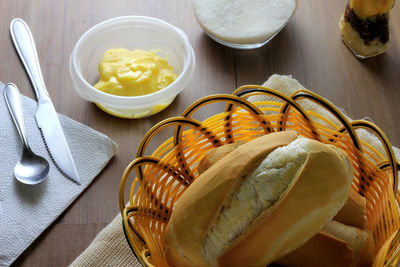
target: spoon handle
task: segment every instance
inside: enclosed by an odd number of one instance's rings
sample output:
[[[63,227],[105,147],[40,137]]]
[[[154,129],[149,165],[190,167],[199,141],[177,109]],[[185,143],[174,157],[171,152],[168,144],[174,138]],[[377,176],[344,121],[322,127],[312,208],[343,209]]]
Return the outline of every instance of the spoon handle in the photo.
[[[26,134],[23,117],[22,107],[20,98],[20,94],[18,88],[12,83],[7,83],[4,90],[4,95],[6,102],[8,108],[10,112],[17,129],[24,146],[24,149],[28,148],[29,149],[30,149],[26,136]]]

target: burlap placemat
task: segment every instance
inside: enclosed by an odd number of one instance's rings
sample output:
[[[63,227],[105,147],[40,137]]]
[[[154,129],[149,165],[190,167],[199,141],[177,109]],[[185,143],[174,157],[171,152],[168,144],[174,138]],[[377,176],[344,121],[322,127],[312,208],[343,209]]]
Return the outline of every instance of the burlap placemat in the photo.
[[[111,223],[107,227],[102,230],[89,246],[70,266],[141,266],[138,260],[133,254],[125,238],[122,227],[122,220],[121,215],[117,215]],[[290,76],[273,75],[262,85],[281,92],[287,95],[289,95],[299,89],[305,89],[299,82]],[[357,130],[357,134],[361,140],[366,142],[377,148],[379,152],[384,153],[380,145],[380,140],[365,130]],[[328,117],[327,111],[312,103],[308,102],[301,106],[308,110],[312,110],[325,116]],[[253,96],[248,99],[253,102],[264,100],[268,100],[268,97],[262,96]],[[400,159],[400,149],[394,148],[396,158]]]

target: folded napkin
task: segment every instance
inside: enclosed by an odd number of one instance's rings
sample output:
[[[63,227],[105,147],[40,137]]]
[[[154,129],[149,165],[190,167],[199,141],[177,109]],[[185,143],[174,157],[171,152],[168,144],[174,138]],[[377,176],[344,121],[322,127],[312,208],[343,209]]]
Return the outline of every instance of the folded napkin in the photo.
[[[91,245],[69,266],[140,266],[140,264],[133,254],[125,238],[122,227],[122,219],[119,214],[108,226],[103,229],[93,241]],[[296,80],[289,76],[273,75],[262,85],[281,92],[287,95],[289,95],[299,89],[304,89],[304,87]],[[365,141],[377,148],[382,154],[383,152],[380,148],[378,139],[367,131],[361,130],[356,130],[361,140]],[[329,116],[325,110],[314,104],[309,102],[303,106],[308,110],[312,110],[325,116]],[[273,97],[263,96],[253,96],[248,99],[253,102],[271,100]],[[397,159],[400,159],[400,149],[394,148]]]
[[[83,185],[80,186],[63,176],[50,159],[34,117],[37,106],[36,102],[29,98],[21,96],[26,131],[29,144],[34,152],[46,158],[50,163],[50,171],[47,180],[37,185],[25,185],[17,181],[14,177],[13,170],[15,165],[21,157],[23,146],[6,105],[3,94],[5,85],[0,82],[0,218],[0,266],[8,266],[46,229],[78,196],[94,179],[114,155],[117,145],[108,137],[63,115],[58,115],[67,141]]]

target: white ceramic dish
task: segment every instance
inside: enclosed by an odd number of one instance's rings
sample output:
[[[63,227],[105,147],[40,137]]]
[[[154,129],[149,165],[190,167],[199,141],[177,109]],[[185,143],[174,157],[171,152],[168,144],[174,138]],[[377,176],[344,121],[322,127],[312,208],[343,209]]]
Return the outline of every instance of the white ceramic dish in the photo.
[[[211,39],[227,47],[238,49],[255,49],[263,46],[275,37],[288,23],[295,12],[297,5],[296,0],[254,0],[250,1],[244,0],[193,0],[193,8],[198,22],[204,31]]]
[[[93,102],[103,110],[115,116],[126,118],[139,118],[152,115],[162,110],[170,104],[174,99],[187,85],[191,79],[195,68],[195,55],[186,35],[182,30],[156,18],[140,16],[125,16],[107,20],[96,25],[83,34],[76,44],[71,54],[70,61],[70,75],[76,91],[81,97],[88,101]],[[161,51],[159,55],[167,59],[168,63],[173,67],[178,76],[176,80],[168,86],[159,91],[145,95],[132,97],[118,96],[105,93],[93,87],[99,78],[98,65],[106,50],[115,48],[126,48],[131,50],[138,49],[148,50],[157,49]]]

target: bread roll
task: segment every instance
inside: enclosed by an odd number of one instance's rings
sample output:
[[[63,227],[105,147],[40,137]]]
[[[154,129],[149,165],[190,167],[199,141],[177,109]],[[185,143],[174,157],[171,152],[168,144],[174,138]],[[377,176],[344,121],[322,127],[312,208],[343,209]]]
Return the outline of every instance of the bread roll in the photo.
[[[286,255],[275,262],[287,267],[337,267],[370,266],[374,258],[374,243],[372,233],[352,226],[346,225],[333,220],[327,223],[321,231],[302,246]]]
[[[350,192],[345,204],[339,212],[334,216],[334,220],[335,220],[344,224],[356,227],[364,230],[368,230],[368,223],[366,205],[366,199],[359,194],[352,186]],[[241,144],[238,142],[229,144],[215,148],[206,156],[199,162],[198,169],[200,175],[204,172],[219,160],[239,146]]]
[[[346,242],[334,236],[322,231],[320,231],[303,245],[302,246],[286,255],[282,258],[277,260],[276,263],[286,267],[322,267],[320,266],[329,267],[350,267],[354,261],[354,251]]]
[[[347,155],[336,147],[305,138],[298,138],[294,132],[281,132],[267,135],[240,146],[221,159],[201,175],[184,193],[175,205],[165,232],[164,246],[167,259],[172,266],[265,266],[302,245],[319,231],[338,211],[344,204],[348,195],[353,175],[353,170]]]
[[[200,162],[198,166],[198,171],[200,175],[204,172],[214,164],[220,159],[231,152],[241,144],[238,142],[234,142],[236,143],[227,144],[216,148],[210,151],[210,153],[203,158]]]
[[[355,260],[353,266],[371,266],[372,264],[375,252],[374,240],[371,232],[360,229],[347,225],[338,222],[333,220],[324,226],[323,231],[324,231],[340,239],[345,241],[354,251],[354,258]]]
[[[368,230],[368,223],[366,205],[366,199],[359,194],[354,188],[351,188],[348,199],[342,209],[335,215],[334,220],[335,220],[344,224],[356,227],[364,230]]]

